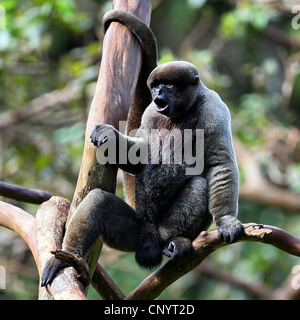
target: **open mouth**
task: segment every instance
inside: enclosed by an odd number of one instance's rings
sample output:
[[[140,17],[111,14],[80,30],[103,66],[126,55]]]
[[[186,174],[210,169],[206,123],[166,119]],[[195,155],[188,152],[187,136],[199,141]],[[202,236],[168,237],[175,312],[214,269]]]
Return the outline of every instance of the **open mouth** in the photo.
[[[161,112],[167,109],[169,105],[168,106],[168,102],[164,99],[160,98],[155,98],[154,101],[156,109],[159,112]]]

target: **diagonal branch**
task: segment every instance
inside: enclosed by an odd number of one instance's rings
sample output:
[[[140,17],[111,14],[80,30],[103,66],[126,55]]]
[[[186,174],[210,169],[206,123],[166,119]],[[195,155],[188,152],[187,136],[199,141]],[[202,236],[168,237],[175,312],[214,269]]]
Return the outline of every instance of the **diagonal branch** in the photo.
[[[92,278],[92,284],[94,288],[101,296],[104,300],[122,300],[126,297],[123,293],[109,276],[99,263],[96,266],[96,268]]]
[[[164,265],[144,280],[126,299],[130,300],[145,299],[154,299],[160,295],[167,287],[185,274],[197,267],[209,254],[218,249],[229,245],[219,241],[217,231],[216,229],[208,232],[206,231],[201,232],[199,236],[193,241],[194,251],[190,254],[188,256],[175,258],[170,260]],[[300,256],[300,239],[295,237],[283,230],[279,228],[271,226],[261,225],[254,223],[244,224],[245,233],[240,241],[255,241],[270,244],[293,255]]]

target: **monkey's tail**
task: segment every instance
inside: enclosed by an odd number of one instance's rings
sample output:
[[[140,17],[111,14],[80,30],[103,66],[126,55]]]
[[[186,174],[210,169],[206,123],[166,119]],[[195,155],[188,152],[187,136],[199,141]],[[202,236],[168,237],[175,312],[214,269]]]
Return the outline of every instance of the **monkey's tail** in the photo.
[[[141,233],[137,247],[135,257],[137,262],[141,267],[145,268],[150,269],[160,264],[162,260],[162,246],[160,238],[157,227],[154,225],[147,222]]]

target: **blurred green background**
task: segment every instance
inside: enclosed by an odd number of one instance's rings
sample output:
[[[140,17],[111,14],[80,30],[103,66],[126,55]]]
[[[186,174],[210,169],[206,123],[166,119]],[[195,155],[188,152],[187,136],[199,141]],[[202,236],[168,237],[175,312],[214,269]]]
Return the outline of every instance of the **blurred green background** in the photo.
[[[300,145],[299,141],[300,107],[300,20],[291,10],[296,1],[249,1],[161,0],[154,3],[151,26],[158,40],[159,63],[175,60],[188,60],[198,67],[203,81],[208,87],[217,91],[230,109],[232,116],[232,127],[240,171],[241,189],[239,217],[242,222],[256,222],[278,226],[300,238]],[[112,1],[74,0],[47,1],[41,0],[5,0],[0,3],[5,9],[5,29],[0,29],[0,180],[32,188],[43,189],[72,200],[82,156],[85,124],[100,66],[103,34],[101,23],[102,15],[112,7]],[[300,298],[299,290],[294,290],[289,296],[286,292],[291,283],[291,270],[300,260],[271,246],[255,243],[239,243],[214,252],[196,269],[177,281],[161,295],[158,299],[273,299],[275,293],[287,298]],[[37,299],[38,274],[31,254],[25,242],[11,231],[0,226],[0,264],[6,269],[6,290],[0,290],[0,299]],[[125,254],[105,247],[100,257],[100,262],[124,293],[129,294],[149,273],[140,269],[135,263],[133,254]],[[0,199],[18,206],[34,215],[38,206],[18,202],[0,197]],[[89,293],[89,299],[99,299],[92,288]],[[116,192],[122,196],[121,184]]]

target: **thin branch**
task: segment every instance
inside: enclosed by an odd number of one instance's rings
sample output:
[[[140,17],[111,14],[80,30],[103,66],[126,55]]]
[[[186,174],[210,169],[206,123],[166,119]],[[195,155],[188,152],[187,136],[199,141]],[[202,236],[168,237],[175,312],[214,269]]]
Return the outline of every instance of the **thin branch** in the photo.
[[[104,300],[122,300],[126,297],[123,293],[109,276],[98,262],[92,279],[92,285],[101,296]]]
[[[0,182],[0,195],[9,198],[17,200],[17,201],[33,203],[34,204],[40,204],[50,199],[51,198],[51,194],[49,192],[40,190],[32,189],[27,188],[8,183],[1,181]]]
[[[264,229],[270,230],[273,231],[269,233],[266,237],[261,239],[261,242],[268,244],[270,244],[292,255],[300,257],[300,239],[290,234],[284,230],[283,229],[268,225],[257,225]]]

